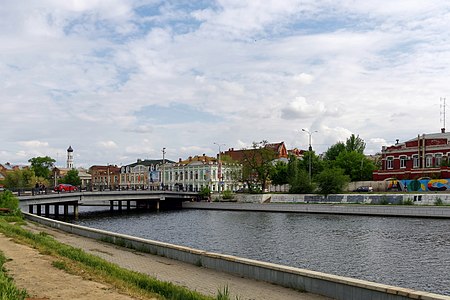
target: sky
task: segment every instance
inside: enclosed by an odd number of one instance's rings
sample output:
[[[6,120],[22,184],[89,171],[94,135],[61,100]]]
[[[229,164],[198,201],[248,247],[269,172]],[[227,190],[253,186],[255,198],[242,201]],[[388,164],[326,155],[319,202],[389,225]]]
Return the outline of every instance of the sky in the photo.
[[[312,148],[322,154],[334,143],[345,140],[352,134],[359,135],[366,143],[366,155],[380,152],[382,147],[413,138],[419,134],[439,132],[445,125],[444,113],[450,100],[450,2],[443,0],[373,0],[357,1],[301,0],[222,0],[214,1],[192,0],[39,0],[2,0],[0,7],[0,163],[25,164],[32,157],[49,156],[55,159],[57,166],[65,167],[68,147],[74,148],[74,167],[111,164],[126,165],[141,159],[161,159],[165,147],[165,158],[175,160],[203,154],[215,156],[219,150],[249,148],[254,141],[285,142],[287,148],[308,149],[309,136],[302,128],[311,132]]]

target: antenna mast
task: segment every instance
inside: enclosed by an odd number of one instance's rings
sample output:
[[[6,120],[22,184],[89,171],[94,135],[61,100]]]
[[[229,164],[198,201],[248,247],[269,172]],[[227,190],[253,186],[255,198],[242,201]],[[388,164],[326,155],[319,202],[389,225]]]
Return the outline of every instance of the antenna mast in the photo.
[[[442,97],[440,99],[440,121],[442,125],[442,128],[445,129],[446,127],[446,98]]]

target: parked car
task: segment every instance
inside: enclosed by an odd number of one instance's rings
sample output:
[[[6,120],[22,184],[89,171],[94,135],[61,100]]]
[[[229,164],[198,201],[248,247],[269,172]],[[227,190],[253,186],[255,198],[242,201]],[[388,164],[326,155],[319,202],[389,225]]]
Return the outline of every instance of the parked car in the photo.
[[[54,191],[59,192],[72,192],[77,190],[77,187],[70,184],[59,184],[54,187]]]
[[[352,191],[355,192],[373,192],[373,188],[370,186],[361,186],[359,187]]]

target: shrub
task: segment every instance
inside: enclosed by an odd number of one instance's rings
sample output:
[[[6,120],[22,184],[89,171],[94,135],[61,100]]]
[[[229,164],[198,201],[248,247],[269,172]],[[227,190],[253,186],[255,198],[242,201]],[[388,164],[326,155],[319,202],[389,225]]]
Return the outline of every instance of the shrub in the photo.
[[[442,206],[443,204],[443,202],[441,198],[439,197],[437,197],[434,202],[434,205],[438,206]]]
[[[13,195],[12,192],[7,190],[1,193],[0,194],[0,207],[3,208],[8,208],[14,215],[20,214],[19,203],[19,202],[18,198]]]
[[[234,198],[234,196],[232,192],[233,191],[227,190],[225,190],[224,192],[223,190],[222,197],[225,200],[230,200]]]
[[[199,196],[203,199],[208,199],[210,195],[211,191],[208,187],[206,187],[202,189],[199,192]]]
[[[410,198],[407,199],[402,201],[402,204],[405,205],[412,205],[414,204],[412,199]]]

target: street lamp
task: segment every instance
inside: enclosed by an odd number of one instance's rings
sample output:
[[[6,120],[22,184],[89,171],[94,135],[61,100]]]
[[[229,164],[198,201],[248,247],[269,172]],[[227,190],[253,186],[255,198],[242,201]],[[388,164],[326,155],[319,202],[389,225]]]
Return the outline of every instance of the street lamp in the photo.
[[[306,132],[309,136],[309,180],[311,184],[312,163],[312,151],[311,138],[313,133],[317,133],[319,131],[312,131],[312,132],[305,129],[302,129],[302,131]]]
[[[163,169],[162,167],[163,171],[162,169],[161,180],[162,187],[163,191],[165,189],[164,184],[165,167],[165,152],[166,154],[165,149],[167,148],[163,147],[162,151],[163,157]]]
[[[222,144],[214,142],[214,144],[218,146],[218,152],[219,150],[218,159],[218,176],[219,182],[218,187],[219,195],[220,197],[221,190],[220,186],[221,186],[222,173],[221,164],[221,146],[225,146],[225,144]]]

